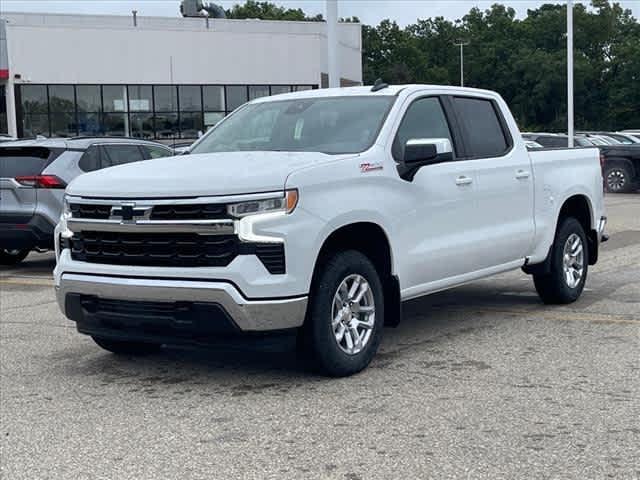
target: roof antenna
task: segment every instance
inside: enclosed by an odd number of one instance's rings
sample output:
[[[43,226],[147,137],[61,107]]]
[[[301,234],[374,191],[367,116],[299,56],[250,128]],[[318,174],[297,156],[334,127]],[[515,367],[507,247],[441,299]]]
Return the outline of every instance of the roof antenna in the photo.
[[[383,82],[381,78],[378,78],[374,83],[373,87],[371,88],[371,92],[376,92],[383,89],[387,88],[390,86],[388,84]]]

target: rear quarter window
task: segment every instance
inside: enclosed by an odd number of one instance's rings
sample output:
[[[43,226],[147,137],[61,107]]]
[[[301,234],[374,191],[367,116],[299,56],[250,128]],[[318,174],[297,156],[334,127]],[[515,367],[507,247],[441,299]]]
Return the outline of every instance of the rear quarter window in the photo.
[[[19,176],[30,176],[40,174],[50,162],[50,158],[52,154],[51,150],[43,147],[17,147],[9,148],[5,147],[0,149],[0,178],[13,178]]]

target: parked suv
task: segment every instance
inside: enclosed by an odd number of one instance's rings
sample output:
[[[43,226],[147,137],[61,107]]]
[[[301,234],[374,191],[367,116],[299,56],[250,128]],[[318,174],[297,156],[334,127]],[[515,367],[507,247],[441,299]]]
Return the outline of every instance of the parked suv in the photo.
[[[0,264],[7,265],[19,263],[34,249],[53,249],[53,232],[61,214],[65,186],[73,179],[82,173],[131,162],[174,155],[172,150],[158,143],[125,138],[83,138],[27,140],[4,143],[0,145]]]

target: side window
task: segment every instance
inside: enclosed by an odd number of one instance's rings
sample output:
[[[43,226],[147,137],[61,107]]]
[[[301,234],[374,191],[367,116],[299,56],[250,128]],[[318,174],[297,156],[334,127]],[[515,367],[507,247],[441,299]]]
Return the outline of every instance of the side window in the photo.
[[[89,172],[98,170],[103,168],[102,161],[103,157],[102,150],[98,145],[94,145],[89,147],[81,157],[78,165],[80,169],[85,172]]]
[[[105,148],[108,158],[108,162],[103,162],[105,167],[110,166],[114,166],[144,160],[141,152],[137,145],[106,145]]]
[[[454,97],[453,102],[458,118],[464,128],[466,145],[468,150],[467,154],[471,157],[496,157],[504,155],[508,149],[509,145],[497,113],[491,100],[462,97]]]
[[[147,157],[151,159],[160,158],[174,155],[172,152],[164,148],[156,146],[146,145],[140,146],[145,152]]]
[[[440,138],[448,138],[453,143],[452,138],[445,114],[438,98],[434,97],[429,97],[416,100],[411,104],[407,110],[396,134],[392,148],[392,152],[393,156],[396,161],[401,161],[404,155],[404,149],[407,141],[413,139]]]

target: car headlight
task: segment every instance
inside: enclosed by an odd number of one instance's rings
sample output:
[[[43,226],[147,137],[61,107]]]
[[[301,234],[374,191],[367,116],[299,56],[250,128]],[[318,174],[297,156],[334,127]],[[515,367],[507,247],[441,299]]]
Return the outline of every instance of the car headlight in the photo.
[[[278,212],[289,213],[293,212],[298,202],[298,191],[294,189],[284,191],[284,194],[274,195],[273,197],[249,201],[228,205],[228,212],[232,217],[239,218],[257,214]]]
[[[65,195],[63,199],[63,208],[61,216],[61,220],[66,220],[70,218],[71,218],[71,210],[67,195]]]

